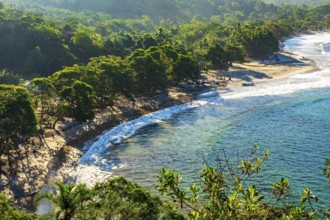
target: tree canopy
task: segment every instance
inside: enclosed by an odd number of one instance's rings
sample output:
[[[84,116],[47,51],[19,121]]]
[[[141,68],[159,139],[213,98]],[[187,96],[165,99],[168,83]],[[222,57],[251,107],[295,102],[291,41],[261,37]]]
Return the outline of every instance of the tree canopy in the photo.
[[[21,143],[25,143],[29,137],[36,135],[38,122],[32,103],[32,98],[26,88],[13,86],[0,85],[0,155],[5,152],[8,153],[8,151],[14,147],[16,147]]]
[[[149,191],[135,183],[129,181],[122,177],[111,179],[103,183],[98,183],[89,190],[85,185],[72,183],[66,184],[58,182],[54,183],[56,191],[52,192],[39,193],[34,200],[37,203],[43,199],[47,199],[52,203],[53,213],[56,219],[61,219],[65,220],[74,219],[120,219],[125,220],[134,219],[139,219],[143,220],[148,219],[184,219],[183,215],[179,214],[175,209],[165,202],[161,200],[158,196],[152,195]]]
[[[243,158],[235,159],[230,158],[224,154],[218,160],[216,165],[205,164],[196,181],[188,187],[182,186],[183,180],[180,172],[175,172],[169,169],[161,169],[159,172],[159,183],[157,187],[160,192],[173,200],[178,205],[182,208],[188,208],[188,219],[292,219],[324,219],[328,218],[329,214],[327,210],[317,209],[314,207],[318,199],[309,188],[302,189],[301,197],[299,201],[294,202],[294,198],[292,197],[289,179],[282,178],[275,182],[270,186],[259,186],[257,175],[262,171],[263,164],[268,159],[269,155],[268,151],[261,153],[257,152],[259,147],[255,146],[249,155]],[[324,174],[329,177],[329,158],[325,163]]]
[[[268,4],[259,0],[211,0],[207,1],[187,0],[157,0],[153,1],[143,0],[132,1],[126,0],[71,0],[67,1],[59,0],[5,0],[6,4],[15,2],[16,6],[0,3],[0,150],[0,157],[4,152],[9,156],[12,150],[17,150],[18,145],[24,143],[32,136],[37,135],[37,124],[52,121],[54,129],[57,121],[67,117],[78,122],[92,121],[97,110],[112,107],[117,100],[124,99],[134,102],[135,98],[182,82],[195,81],[200,77],[201,69],[226,69],[234,62],[242,62],[247,58],[264,58],[279,50],[279,41],[297,32],[309,30],[321,30],[330,28],[330,17],[329,4],[315,7],[302,5],[280,5]],[[189,217],[195,219],[238,218],[294,218],[327,216],[314,211],[311,204],[316,198],[309,189],[305,189],[299,205],[287,202],[289,187],[288,180],[282,179],[274,183],[270,192],[272,204],[266,202],[263,192],[253,185],[245,185],[242,181],[258,173],[262,164],[267,158],[268,154],[255,157],[253,161],[244,160],[234,169],[243,175],[227,176],[230,166],[225,170],[206,165],[200,176],[201,185],[193,184],[187,192],[180,187],[181,179],[180,174],[164,169],[160,171],[160,183],[158,189],[163,193],[167,193],[181,206],[189,207]],[[90,190],[82,185],[56,183],[56,193],[48,193],[43,196],[53,202],[55,215],[59,218],[67,219],[74,218],[89,219],[97,214],[101,218],[130,219],[183,219],[182,215],[141,187],[122,178],[100,183]],[[2,199],[1,212],[5,217],[9,216],[7,210],[14,215],[21,215],[7,205],[9,200]],[[324,171],[328,177],[328,167]],[[31,214],[27,219],[36,217]],[[278,202],[283,202],[284,206],[280,206]]]
[[[39,219],[36,214],[29,214],[23,211],[20,211],[16,208],[12,206],[11,205],[9,200],[4,194],[0,193],[0,218],[3,219],[8,219],[27,220],[35,220]]]

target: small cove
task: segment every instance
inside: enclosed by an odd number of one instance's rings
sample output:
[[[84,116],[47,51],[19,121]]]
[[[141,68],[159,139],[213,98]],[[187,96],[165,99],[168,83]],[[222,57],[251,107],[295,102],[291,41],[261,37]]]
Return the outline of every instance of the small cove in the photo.
[[[321,70],[313,73],[298,75],[286,78],[257,83],[255,87],[243,88],[232,88],[230,92],[221,94],[217,97],[200,100],[189,106],[172,108],[155,116],[151,116],[151,120],[138,121],[134,124],[123,125],[119,130],[120,139],[105,139],[101,136],[97,141],[86,146],[87,152],[81,161],[81,165],[85,169],[78,169],[76,179],[81,182],[85,179],[89,179],[93,172],[95,176],[122,175],[143,185],[149,187],[156,182],[157,171],[163,167],[182,171],[188,182],[192,180],[202,167],[203,157],[211,163],[215,160],[219,152],[224,149],[231,154],[238,151],[243,153],[256,144],[262,146],[263,150],[269,149],[271,154],[269,159],[266,163],[262,176],[264,180],[261,184],[266,188],[271,183],[282,177],[289,178],[295,196],[299,198],[300,192],[303,188],[308,187],[320,198],[320,205],[325,204],[329,206],[329,199],[327,195],[330,185],[322,174],[322,169],[325,158],[330,157],[330,70],[329,66],[330,54],[326,46],[330,38],[330,34],[318,34],[316,35],[306,35],[288,40],[285,44],[287,50],[316,61]],[[130,130],[133,126],[141,125],[140,129]],[[130,133],[122,133],[126,128]],[[91,171],[87,174],[86,167]]]

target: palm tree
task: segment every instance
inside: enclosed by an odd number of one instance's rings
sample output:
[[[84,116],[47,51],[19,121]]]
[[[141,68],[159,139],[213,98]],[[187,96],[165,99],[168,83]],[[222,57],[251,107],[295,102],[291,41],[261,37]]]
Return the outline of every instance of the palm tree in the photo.
[[[90,196],[89,192],[86,186],[81,184],[77,185],[74,183],[65,184],[60,182],[56,182],[53,184],[56,189],[55,193],[49,191],[40,193],[35,196],[34,201],[36,204],[43,199],[49,200],[52,204],[53,213],[57,220],[69,220],[73,218],[79,209],[82,205],[82,203],[88,200]]]
[[[314,212],[315,210],[312,205],[312,201],[313,199],[316,203],[318,200],[318,198],[314,195],[313,195],[311,190],[307,188],[306,188],[302,191],[302,195],[300,199],[301,201],[301,203],[306,203],[304,202],[308,201],[308,203],[312,211]]]

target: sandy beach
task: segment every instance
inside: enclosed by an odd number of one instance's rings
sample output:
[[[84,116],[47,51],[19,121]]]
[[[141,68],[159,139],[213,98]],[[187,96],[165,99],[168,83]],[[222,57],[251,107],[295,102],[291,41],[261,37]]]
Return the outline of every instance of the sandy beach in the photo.
[[[239,64],[235,63],[227,72],[211,71],[202,74],[202,78],[206,79],[209,82],[213,82],[219,87],[209,86],[202,86],[197,89],[173,87],[141,97],[137,97],[135,105],[123,100],[117,103],[116,107],[113,109],[99,111],[92,122],[80,124],[68,120],[64,122],[59,122],[55,130],[46,128],[44,133],[40,137],[32,138],[28,147],[20,146],[20,156],[16,155],[12,160],[14,172],[10,172],[7,157],[2,156],[1,161],[2,172],[0,178],[0,190],[10,197],[15,199],[15,203],[33,211],[30,201],[32,196],[40,190],[42,186],[51,181],[55,180],[65,181],[67,174],[65,171],[77,164],[83,152],[81,150],[84,142],[94,138],[103,132],[121,123],[154,111],[175,105],[190,102],[199,94],[207,91],[221,89],[234,84],[238,84],[244,82],[252,82],[275,79],[300,74],[316,71],[317,67],[313,61],[288,53],[282,53],[278,55],[281,61],[252,61]]]
[[[202,75],[211,81],[217,81],[221,80],[221,77],[225,77],[225,80],[229,80],[228,85],[234,84],[238,84],[244,82],[253,82],[262,81],[287,77],[294,75],[307,73],[312,72],[318,70],[318,69],[313,61],[287,52],[283,52],[277,55],[280,60],[279,62],[271,61],[273,62],[265,61],[257,61],[253,60],[249,62],[239,63],[234,63],[232,67],[227,71],[222,72],[212,71],[208,74],[204,74]]]

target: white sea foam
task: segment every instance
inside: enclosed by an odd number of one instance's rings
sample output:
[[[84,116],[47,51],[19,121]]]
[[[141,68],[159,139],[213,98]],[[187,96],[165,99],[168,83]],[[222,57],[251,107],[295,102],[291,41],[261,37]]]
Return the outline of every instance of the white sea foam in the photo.
[[[329,42],[327,43],[322,43],[321,45],[322,53],[323,55],[330,54],[330,43]]]
[[[87,151],[80,159],[80,164],[92,164],[103,165],[108,162],[102,159],[102,155],[107,149],[110,144],[119,144],[125,139],[134,135],[136,131],[146,126],[153,124],[162,122],[164,120],[170,119],[173,115],[189,109],[195,108],[206,104],[209,102],[214,100],[214,98],[209,100],[200,100],[196,101],[186,104],[178,105],[174,106],[142,116],[134,120],[123,123],[117,126],[103,134],[93,143],[89,146],[84,147],[89,149]]]
[[[125,139],[134,135],[139,129],[152,124],[159,123],[170,118],[175,114],[182,112],[189,109],[195,108],[209,104],[216,104],[224,100],[241,99],[257,97],[252,104],[248,103],[242,107],[242,111],[247,110],[243,108],[253,108],[253,106],[261,105],[270,100],[272,100],[279,96],[302,90],[315,88],[330,87],[330,74],[328,61],[330,60],[330,55],[322,53],[322,45],[330,41],[330,34],[307,35],[300,37],[291,39],[285,42],[285,49],[302,56],[315,60],[321,70],[313,73],[297,75],[284,79],[274,80],[267,82],[256,83],[256,87],[242,87],[221,93],[221,98],[213,92],[200,96],[202,99],[186,104],[178,105],[145,115],[137,119],[122,124],[104,133],[94,142],[85,146],[86,152],[80,160],[80,163],[73,175],[77,182],[90,183],[92,179],[94,183],[96,181],[101,181],[107,178],[111,175],[111,170],[121,166],[125,166],[125,164],[117,164],[112,161],[108,161],[104,156],[110,145],[118,144]]]
[[[241,99],[249,97],[263,97],[263,99],[273,99],[274,97],[284,95],[303,90],[310,89],[330,87],[330,53],[326,53],[324,50],[324,45],[328,45],[330,41],[330,33],[321,33],[323,34],[307,35],[291,39],[285,42],[285,49],[296,54],[315,60],[316,64],[322,70],[311,73],[296,75],[283,79],[274,80],[267,82],[256,83],[256,87],[241,88],[237,91],[223,95],[223,99]]]
[[[111,175],[111,170],[125,166],[124,164],[117,164],[104,158],[109,146],[121,143],[123,140],[132,136],[140,129],[151,124],[160,123],[165,120],[170,119],[173,115],[189,109],[196,108],[208,104],[218,104],[221,100],[220,96],[212,93],[212,97],[208,98],[209,93],[206,93],[206,97],[186,104],[177,105],[142,116],[134,120],[123,123],[106,132],[99,136],[97,140],[94,142],[85,146],[86,153],[82,156],[76,169],[72,172],[72,176],[75,180],[77,182],[90,184],[90,181],[93,180],[93,182],[103,180],[107,178]]]
[[[95,184],[99,182],[103,182],[111,177],[112,174],[110,170],[108,171],[104,171],[102,167],[96,165],[90,164],[89,165],[79,164],[77,168],[76,168],[74,172],[76,173],[74,181],[78,183],[83,183],[90,187],[94,186]]]

